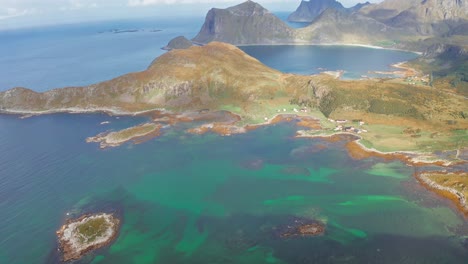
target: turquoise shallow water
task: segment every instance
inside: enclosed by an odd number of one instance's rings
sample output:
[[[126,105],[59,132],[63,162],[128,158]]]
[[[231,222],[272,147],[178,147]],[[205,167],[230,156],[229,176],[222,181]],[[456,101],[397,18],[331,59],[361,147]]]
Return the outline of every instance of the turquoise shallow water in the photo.
[[[211,134],[200,136],[186,134],[183,128],[166,129],[163,136],[139,145],[129,145],[101,151],[96,144],[85,144],[85,138],[109,129],[118,129],[140,123],[145,119],[118,118],[101,115],[50,115],[21,120],[12,116],[0,116],[0,211],[0,263],[54,263],[58,261],[55,233],[69,213],[74,217],[86,212],[111,211],[122,217],[123,226],[115,243],[84,258],[78,263],[466,263],[468,251],[463,245],[463,237],[468,234],[465,220],[445,202],[420,187],[411,175],[415,170],[398,162],[386,163],[378,159],[354,161],[343,150],[343,143],[331,143],[316,139],[293,139],[295,128],[292,124],[282,124],[227,138]],[[326,224],[326,235],[310,238],[280,238],[278,234],[287,226],[304,219],[321,221]],[[98,125],[103,121],[112,121],[108,126]]]

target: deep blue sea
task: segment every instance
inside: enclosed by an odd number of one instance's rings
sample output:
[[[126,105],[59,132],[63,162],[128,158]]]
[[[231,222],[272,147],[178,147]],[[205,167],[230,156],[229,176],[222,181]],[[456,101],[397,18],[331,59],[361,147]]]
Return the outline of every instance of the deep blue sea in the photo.
[[[55,232],[67,218],[98,211],[114,212],[122,218],[122,226],[118,237],[112,245],[92,253],[75,263],[111,264],[240,263],[250,264],[273,263],[283,264],[324,263],[465,263],[468,258],[468,226],[466,220],[446,201],[421,187],[412,176],[416,169],[397,162],[391,162],[376,158],[354,160],[343,150],[344,142],[293,138],[297,128],[292,124],[279,124],[240,135],[226,137],[210,134],[199,136],[186,133],[188,124],[165,128],[161,136],[139,145],[126,144],[117,148],[102,150],[95,144],[85,143],[86,138],[105,131],[122,129],[147,121],[145,117],[113,117],[101,114],[83,115],[55,114],[24,119],[10,115],[0,115],[0,264],[60,263]],[[155,57],[163,53],[160,48],[177,35],[193,37],[203,22],[201,18],[180,18],[174,21],[147,20],[99,22],[0,32],[0,90],[22,85],[41,92],[55,87],[85,85],[115,77],[128,72],[145,69]],[[316,68],[343,69],[355,76],[371,69],[387,69],[389,64],[415,56],[409,53],[349,47],[279,46],[275,47],[243,47],[246,51],[266,64],[284,71],[308,74],[315,72]],[[324,236],[281,238],[281,230],[301,222],[310,220],[324,222],[326,229]],[[128,30],[138,29],[138,32],[112,33],[111,29]]]
[[[6,90],[10,88],[20,86],[39,91],[68,86],[83,86],[110,79],[131,72],[144,70],[148,67],[152,60],[165,52],[160,48],[167,44],[172,38],[182,35],[192,38],[196,35],[204,20],[203,17],[184,17],[171,21],[157,19],[99,22],[22,29],[11,31],[0,31],[0,90]],[[137,32],[117,33],[109,32],[114,29],[123,30],[140,30]]]

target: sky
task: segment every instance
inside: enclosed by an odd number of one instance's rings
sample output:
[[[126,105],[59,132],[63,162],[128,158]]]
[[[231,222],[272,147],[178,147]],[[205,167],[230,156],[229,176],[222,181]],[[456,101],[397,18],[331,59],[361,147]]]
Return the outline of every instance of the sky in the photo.
[[[230,6],[243,2],[245,0],[136,0],[0,0],[0,29],[7,29],[48,24],[55,24],[81,22],[97,20],[122,19],[128,18],[158,16],[203,16],[212,7],[224,8]],[[296,9],[301,0],[258,0],[256,1],[271,11],[292,11]],[[359,2],[363,2],[367,0],[340,0],[344,6],[351,6]],[[382,0],[368,0],[370,2],[379,2]]]

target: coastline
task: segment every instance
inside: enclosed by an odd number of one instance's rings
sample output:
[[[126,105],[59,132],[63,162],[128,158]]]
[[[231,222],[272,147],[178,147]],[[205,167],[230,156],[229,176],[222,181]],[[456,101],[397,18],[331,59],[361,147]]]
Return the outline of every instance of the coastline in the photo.
[[[146,110],[136,111],[130,111],[117,108],[107,108],[62,108],[50,110],[35,111],[33,110],[0,110],[0,114],[13,115],[22,115],[28,117],[50,114],[66,113],[67,114],[91,114],[102,113],[107,114],[111,116],[133,116],[142,115],[156,111],[166,111],[166,108],[154,108]]]
[[[257,44],[242,44],[236,45],[237,47],[250,46],[332,46],[357,47],[368,48],[372,49],[397,51],[413,53],[419,55],[419,56],[423,55],[423,52],[394,48],[385,47],[367,44],[349,43],[326,43],[322,44],[308,43],[302,43],[298,42],[296,43],[279,43]]]
[[[468,206],[467,197],[461,192],[453,188],[451,188],[439,184],[429,178],[430,174],[443,174],[447,175],[452,174],[461,174],[464,172],[450,172],[444,171],[442,172],[438,171],[433,172],[425,172],[415,173],[415,176],[422,185],[431,191],[451,201],[456,205],[457,209],[463,212],[464,216],[468,217]]]
[[[236,134],[243,134],[261,127],[272,125],[282,122],[296,122],[296,126],[311,129],[320,132],[317,134],[306,134],[306,130],[297,130],[295,138],[317,138],[329,140],[334,142],[344,140],[348,141],[345,146],[349,156],[354,159],[365,159],[373,157],[377,157],[386,160],[398,160],[410,166],[418,167],[431,166],[435,166],[447,168],[458,165],[468,164],[468,161],[462,159],[456,160],[449,160],[441,158],[434,153],[413,151],[398,151],[384,152],[374,148],[369,148],[360,142],[363,138],[359,135],[355,133],[338,131],[340,132],[325,133],[319,119],[306,114],[279,113],[268,119],[263,122],[255,123],[248,123],[240,126],[235,124],[243,119],[239,114],[233,113],[229,111],[223,111],[236,118],[229,121],[214,121],[202,124],[191,129],[186,130],[186,133],[199,135],[207,133],[213,133],[223,136],[230,136]],[[96,108],[90,109],[69,108],[46,111],[10,111],[9,114],[21,114],[32,113],[38,115],[44,114],[61,113],[79,114],[82,113],[105,113],[111,115],[127,115],[131,116],[144,115],[152,115],[156,116],[153,120],[156,129],[148,133],[128,137],[125,141],[118,142],[117,146],[127,142],[132,141],[136,144],[143,142],[148,138],[159,136],[162,125],[157,123],[161,121],[173,124],[180,122],[192,122],[206,120],[203,115],[206,112],[187,112],[175,113],[159,108],[152,109],[141,111],[125,111],[108,108]],[[422,183],[431,187],[430,190],[439,190],[438,194],[444,197],[448,196],[440,193],[444,191],[457,195],[455,190],[447,187],[441,188],[433,187],[434,184],[423,178],[417,177]],[[93,139],[98,139],[99,143],[109,135],[110,133],[104,132],[94,137],[88,138],[87,142],[98,142]],[[100,148],[105,148],[110,146],[103,144]],[[461,211],[465,213],[465,203]],[[217,111],[210,111],[206,113],[212,113]]]
[[[298,130],[296,137],[299,138],[314,138],[329,139],[342,136],[352,136],[356,138],[348,142],[346,148],[349,154],[356,159],[361,159],[368,158],[373,156],[391,160],[397,159],[409,165],[419,167],[433,165],[444,167],[449,167],[455,165],[466,164],[468,161],[453,161],[441,159],[437,159],[432,153],[427,152],[409,151],[396,151],[384,152],[373,148],[369,148],[360,142],[363,138],[356,134],[348,132],[336,132],[329,134],[306,135],[304,130]],[[429,158],[436,158],[432,160],[424,159],[424,157]],[[337,139],[338,141],[343,139]]]

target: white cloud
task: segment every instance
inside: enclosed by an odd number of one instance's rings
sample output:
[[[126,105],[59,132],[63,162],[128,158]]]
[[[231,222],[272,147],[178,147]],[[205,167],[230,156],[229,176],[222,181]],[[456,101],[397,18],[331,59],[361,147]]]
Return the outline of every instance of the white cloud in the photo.
[[[128,3],[129,6],[146,6],[162,4],[176,4],[176,3],[181,4],[185,4],[206,3],[216,3],[225,2],[223,3],[230,2],[236,2],[232,0],[216,0],[218,1],[210,0],[129,0]]]
[[[5,7],[0,7],[0,20],[2,19],[6,19],[16,17],[23,16],[36,13],[36,10],[32,8],[30,9],[20,9],[12,7],[8,7],[4,8]]]

